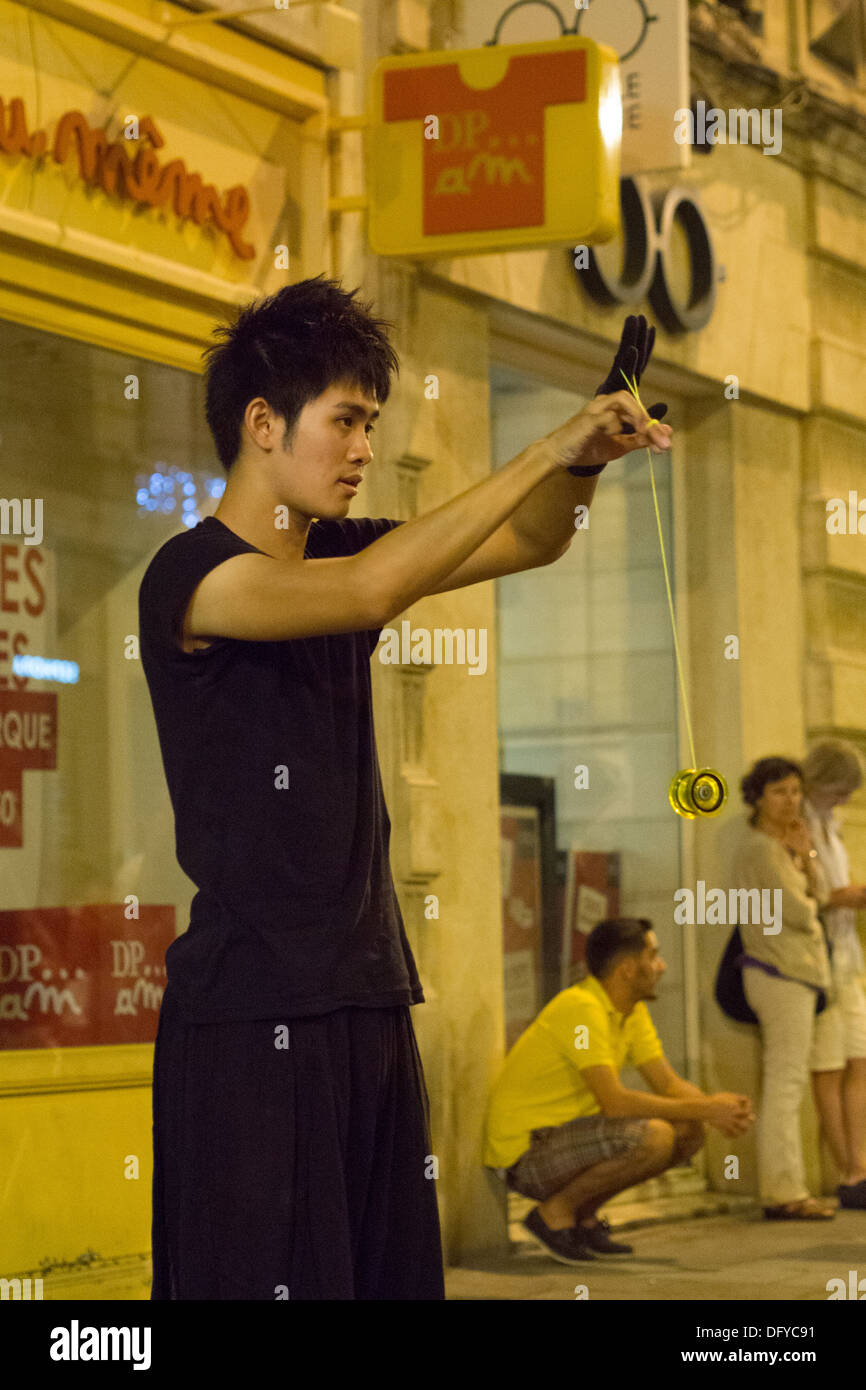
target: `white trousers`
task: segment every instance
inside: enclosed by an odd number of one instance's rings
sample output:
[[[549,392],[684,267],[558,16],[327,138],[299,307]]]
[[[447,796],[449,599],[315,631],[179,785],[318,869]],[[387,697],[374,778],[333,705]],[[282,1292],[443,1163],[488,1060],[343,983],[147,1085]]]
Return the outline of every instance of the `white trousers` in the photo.
[[[760,1022],[763,1055],[762,1094],[756,1129],[761,1204],[771,1206],[800,1201],[810,1195],[806,1184],[800,1121],[800,1108],[813,1060],[819,1053],[828,1010],[815,1016],[816,992],[806,985],[770,976],[758,968],[745,966],[743,970],[744,993]]]

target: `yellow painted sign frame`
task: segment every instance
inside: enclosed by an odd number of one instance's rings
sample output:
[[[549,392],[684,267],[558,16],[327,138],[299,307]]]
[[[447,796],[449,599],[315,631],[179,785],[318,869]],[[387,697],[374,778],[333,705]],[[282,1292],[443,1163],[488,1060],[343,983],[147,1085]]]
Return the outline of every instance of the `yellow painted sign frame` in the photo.
[[[576,35],[543,42],[395,56],[382,59],[371,74],[370,123],[367,129],[368,240],[375,255],[429,258],[561,244],[605,242],[618,233],[620,222],[619,184],[622,111],[617,54],[612,49]]]

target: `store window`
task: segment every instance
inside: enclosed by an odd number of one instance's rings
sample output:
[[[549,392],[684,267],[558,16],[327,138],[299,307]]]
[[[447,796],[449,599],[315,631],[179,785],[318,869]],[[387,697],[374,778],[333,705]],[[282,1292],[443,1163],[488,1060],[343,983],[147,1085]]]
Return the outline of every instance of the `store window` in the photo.
[[[170,535],[212,511],[225,484],[203,416],[203,379],[190,373],[0,320],[0,447],[3,461],[0,563],[0,1048],[152,1041],[164,980],[164,949],[185,925],[194,888],[175,861],[173,822],[150,701],[137,649],[139,584],[150,558]]]
[[[668,784],[678,766],[675,657],[646,454],[642,451],[609,464],[598,486],[586,529],[576,530],[569,552],[553,565],[496,580],[500,772],[555,779],[557,849],[586,855],[613,856],[619,872],[619,914],[651,917],[668,967],[652,1012],[672,1065],[685,1074],[685,1017],[681,930],[673,922],[673,893],[681,881],[679,821],[667,803]],[[491,368],[491,435],[494,466],[499,466],[582,408],[586,398],[504,365]],[[671,556],[671,455],[655,455],[653,462],[666,551]]]

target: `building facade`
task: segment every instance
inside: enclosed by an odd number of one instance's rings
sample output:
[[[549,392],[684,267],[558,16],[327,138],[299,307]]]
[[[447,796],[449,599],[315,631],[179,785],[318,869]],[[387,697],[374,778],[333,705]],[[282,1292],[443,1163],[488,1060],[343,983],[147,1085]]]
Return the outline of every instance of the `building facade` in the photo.
[[[675,675],[659,550],[644,461],[609,467],[598,488],[585,535],[577,531],[567,557],[539,572],[425,600],[411,614],[419,627],[495,625],[496,694],[458,669],[386,671],[381,695],[398,742],[389,755],[392,801],[414,784],[407,814],[395,817],[395,868],[409,902],[421,882],[413,925],[430,1002],[416,1017],[434,1101],[434,1142],[441,1152],[440,1200],[451,1258],[501,1240],[502,1208],[478,1167],[480,1116],[502,1058],[501,927],[494,806],[499,772],[536,772],[556,781],[558,845],[621,853],[621,910],[652,916],[669,966],[654,1014],[673,1066],[708,1090],[745,1089],[760,1098],[758,1030],[725,1020],[712,999],[715,971],[729,931],[673,923],[674,889],[727,883],[731,836],[742,817],[739,779],[756,758],[778,753],[801,757],[812,738],[838,734],[866,749],[864,686],[864,553],[861,534],[827,529],[833,499],[863,497],[866,486],[864,193],[864,35],[861,8],[763,3],[690,6],[690,83],[695,106],[781,111],[782,148],[773,156],[754,145],[715,144],[685,171],[646,174],[637,183],[657,209],[673,186],[696,194],[713,248],[715,302],[707,322],[692,332],[667,329],[646,297],[599,305],[576,276],[570,249],[453,258],[413,267],[365,257],[361,218],[344,218],[349,279],[365,278],[401,326],[404,389],[386,421],[390,486],[376,510],[407,496],[407,514],[436,505],[575,412],[604,377],[626,312],[646,312],[659,329],[643,400],[667,400],[676,437],[671,459],[655,464],[698,762],[720,768],[730,785],[728,805],[718,820],[683,823],[665,805],[667,781],[691,760]],[[365,27],[368,68],[383,51],[459,48],[478,39],[478,6],[394,6]],[[644,1189],[648,1198],[705,1187],[751,1197],[757,1191],[753,1135],[732,1143],[713,1131],[691,1174],[671,1174]],[[681,303],[707,292],[698,255],[690,266],[685,225],[674,224],[666,251]],[[842,813],[855,882],[866,871],[866,800],[861,792]],[[809,1182],[834,1190],[809,1099],[803,1110]],[[503,29],[502,43],[555,36],[530,6],[524,26]],[[423,920],[421,894],[440,895],[440,921]],[[575,791],[570,773],[579,763],[590,766],[590,789]],[[739,1158],[737,1182],[724,1177],[729,1153]],[[498,711],[499,760],[494,759],[491,710]],[[423,385],[434,373],[440,399],[426,399]],[[490,32],[503,6],[482,7]]]
[[[827,503],[866,495],[866,86],[862,5],[700,3],[691,7],[691,90],[709,106],[783,110],[782,150],[716,144],[685,171],[642,175],[636,187],[653,207],[675,186],[695,194],[714,254],[713,312],[691,332],[664,326],[646,297],[599,303],[565,247],[417,263],[371,255],[364,228],[364,130],[357,128],[373,64],[385,54],[463,47],[472,7],[442,0],[306,7],[217,23],[196,18],[203,6],[126,4],[122,18],[89,0],[0,1],[0,333],[7,365],[1,400],[3,498],[42,498],[45,530],[37,544],[4,534],[0,700],[56,698],[56,745],[15,779],[4,763],[1,846],[0,1148],[14,1157],[3,1200],[4,1274],[44,1274],[45,1297],[147,1297],[150,1226],[150,1042],[124,1041],[159,1000],[159,934],[183,930],[192,888],[174,861],[171,813],[135,638],[137,585],[151,555],[171,532],[214,509],[221,482],[201,409],[201,355],[214,323],[236,304],[322,271],[362,290],[394,325],[402,376],[380,420],[365,502],[369,515],[410,518],[451,499],[580,408],[606,374],[626,312],[646,312],[659,331],[643,399],[668,401],[676,445],[654,465],[698,760],[723,770],[732,795],[722,818],[698,824],[680,821],[664,801],[671,774],[689,763],[651,494],[643,459],[611,464],[566,557],[530,574],[427,598],[402,617],[418,627],[488,634],[486,668],[373,660],[378,740],[391,819],[393,874],[428,1001],[412,1012],[428,1080],[446,1256],[452,1263],[507,1242],[502,1195],[480,1166],[484,1109],[505,1050],[499,775],[538,774],[555,783],[558,846],[620,854],[622,911],[652,916],[670,967],[654,1014],[673,1065],[706,1089],[759,1088],[757,1033],[722,1019],[711,996],[725,930],[673,924],[676,888],[725,882],[728,833],[740,814],[738,780],[752,759],[772,753],[803,754],[810,738],[839,733],[866,749],[865,558],[860,531],[830,532]],[[102,977],[107,1004],[80,1046],[59,1045],[51,1002],[34,993],[34,942],[47,969],[87,927],[112,947]],[[726,1191],[725,1154],[741,1157],[738,1193],[755,1192],[753,1141],[713,1136],[691,1175],[671,1175],[647,1195],[700,1186]],[[700,279],[682,220],[673,219],[666,256],[683,302]],[[74,661],[78,678],[68,685],[15,672],[15,652]],[[844,814],[854,879],[866,876],[866,800],[860,795]],[[810,1180],[827,1180],[810,1106],[805,1107]],[[139,937],[152,988],[132,992]],[[574,787],[576,764],[590,769],[587,789]],[[501,42],[524,41],[516,16]]]

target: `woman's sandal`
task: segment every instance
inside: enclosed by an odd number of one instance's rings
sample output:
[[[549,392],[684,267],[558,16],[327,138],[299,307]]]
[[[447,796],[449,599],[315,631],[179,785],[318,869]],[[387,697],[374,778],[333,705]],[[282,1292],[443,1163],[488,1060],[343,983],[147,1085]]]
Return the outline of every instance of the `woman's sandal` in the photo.
[[[764,1217],[769,1220],[828,1220],[835,1218],[835,1208],[817,1202],[812,1196],[800,1201],[764,1208]]]

